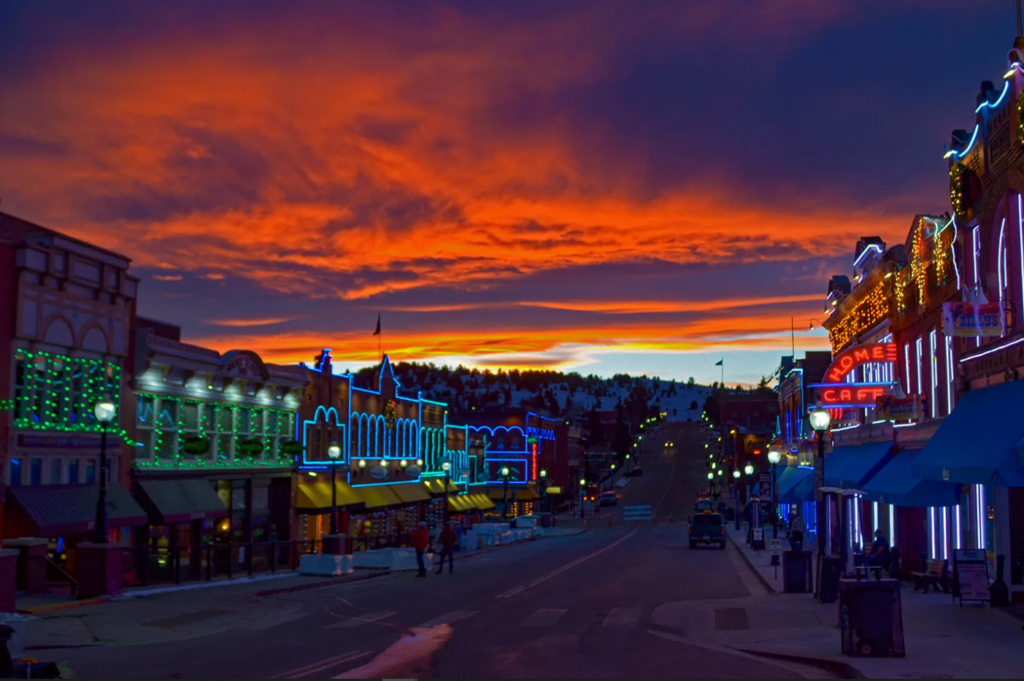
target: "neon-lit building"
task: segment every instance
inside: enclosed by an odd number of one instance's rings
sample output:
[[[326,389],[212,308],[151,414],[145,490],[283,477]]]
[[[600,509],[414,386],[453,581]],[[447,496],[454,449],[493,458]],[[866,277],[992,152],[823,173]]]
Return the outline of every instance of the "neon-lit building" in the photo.
[[[147,513],[148,523],[137,531],[133,564],[141,582],[189,580],[272,569],[270,543],[291,541],[293,473],[300,448],[295,438],[297,413],[307,380],[300,368],[265,363],[256,353],[239,349],[224,353],[180,341],[179,327],[139,317],[136,334],[132,436],[136,444],[132,464],[132,491]],[[281,566],[289,563],[287,550],[274,557]]]
[[[961,294],[948,316],[956,337],[953,355],[940,359],[938,365],[953,364],[952,379],[956,389],[954,408],[914,464],[912,474],[931,480],[947,480],[961,485],[965,493],[953,519],[935,514],[928,523],[939,526],[959,525],[962,533],[933,542],[928,553],[946,558],[954,547],[986,549],[994,576],[996,555],[1007,556],[1007,569],[1003,579],[1014,601],[1024,600],[1024,468],[1018,454],[1024,439],[1024,422],[1019,417],[1024,398],[1024,319],[1024,182],[1020,173],[1024,168],[1024,86],[1024,38],[1018,37],[1008,55],[1007,69],[999,86],[985,80],[978,93],[973,130],[955,130],[945,157],[949,164],[951,205],[954,214],[949,226],[960,257],[954,259],[954,272]]]
[[[339,513],[339,532],[348,536],[356,550],[406,544],[408,532],[422,519],[437,527],[447,516],[462,524],[468,524],[476,511],[494,507],[481,494],[469,495],[467,487],[472,474],[467,427],[448,423],[448,405],[422,397],[403,395],[389,357],[384,356],[373,386],[357,386],[354,375],[334,373],[331,350],[325,348],[312,365],[302,366],[309,383],[300,410],[298,437],[302,449],[297,488],[297,536],[315,545],[328,533],[332,499],[330,486],[331,468],[335,466],[336,496]],[[337,459],[330,456],[332,446],[337,447]]]
[[[540,497],[537,486],[540,471],[546,471],[553,486],[567,489],[570,482],[569,454],[568,445],[560,448],[559,440],[566,441],[567,427],[564,420],[550,418],[527,410],[506,410],[498,412],[472,412],[465,415],[471,449],[478,458],[482,452],[483,458],[474,462],[474,468],[479,471],[472,485],[485,487],[491,499],[501,505],[507,501],[509,508],[509,516],[532,513],[536,510],[535,503]],[[507,467],[510,471],[508,500],[504,496],[505,484],[500,472]]]
[[[959,490],[955,484],[912,479],[907,473],[916,457],[933,436],[952,399],[949,392],[954,384],[944,372],[950,364],[943,361],[954,347],[942,333],[942,305],[957,293],[953,255],[953,233],[948,217],[915,216],[906,243],[889,248],[875,236],[861,239],[856,246],[853,283],[848,293],[839,296],[831,285],[826,303],[829,315],[823,325],[829,332],[834,360],[815,389],[818,397],[833,414],[832,449],[826,456],[824,486],[844,489],[843,511],[850,520],[846,527],[848,536],[832,538],[856,551],[870,544],[874,530],[881,529],[901,554],[905,571],[919,570],[920,556],[929,554],[929,546],[951,546]],[[946,518],[946,522],[930,522],[931,517]]]

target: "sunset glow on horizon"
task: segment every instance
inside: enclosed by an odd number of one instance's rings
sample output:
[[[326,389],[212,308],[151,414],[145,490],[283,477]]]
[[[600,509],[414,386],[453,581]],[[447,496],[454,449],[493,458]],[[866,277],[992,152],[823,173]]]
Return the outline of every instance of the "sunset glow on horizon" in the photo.
[[[857,238],[878,235],[889,244],[903,243],[915,214],[949,210],[943,144],[952,129],[973,126],[973,95],[980,73],[997,80],[1005,53],[1005,3],[750,0],[738,12],[730,3],[586,2],[469,3],[176,3],[172,5],[21,3],[0,10],[0,88],[0,210],[124,254],[141,280],[138,314],[181,325],[183,341],[223,350],[245,347],[278,364],[312,360],[321,347],[332,347],[339,368],[364,366],[377,360],[376,319],[382,315],[382,349],[396,361],[436,362],[490,368],[549,368],[609,375],[623,371],[710,383],[721,376],[714,363],[725,356],[728,383],[756,383],[792,351],[829,349],[824,331],[807,332],[809,319],[821,318],[829,276],[850,273]],[[941,50],[969,20],[988,49]]]

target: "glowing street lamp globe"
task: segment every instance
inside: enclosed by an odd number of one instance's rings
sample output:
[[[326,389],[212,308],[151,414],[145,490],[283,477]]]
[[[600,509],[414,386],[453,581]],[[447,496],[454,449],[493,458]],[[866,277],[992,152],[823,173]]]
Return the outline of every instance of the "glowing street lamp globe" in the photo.
[[[708,480],[713,480],[714,478],[714,474],[710,472],[707,475]]]
[[[772,465],[778,464],[781,460],[781,453],[774,449],[768,452],[767,458]]]
[[[739,470],[734,470],[733,472],[733,476],[735,479],[739,479],[741,476],[741,474]]]
[[[752,464],[747,464],[744,468],[744,473],[745,471],[746,475],[751,476],[754,472],[754,468]]]
[[[116,413],[116,406],[111,400],[104,398],[95,404],[94,409],[94,415],[99,422],[104,425],[108,425],[114,420]]]
[[[332,444],[328,449],[328,456],[333,460],[337,460],[341,455],[341,448],[336,444]]]
[[[809,418],[812,429],[820,433],[827,431],[830,425],[831,419],[830,412],[819,404],[817,407],[809,412]]]

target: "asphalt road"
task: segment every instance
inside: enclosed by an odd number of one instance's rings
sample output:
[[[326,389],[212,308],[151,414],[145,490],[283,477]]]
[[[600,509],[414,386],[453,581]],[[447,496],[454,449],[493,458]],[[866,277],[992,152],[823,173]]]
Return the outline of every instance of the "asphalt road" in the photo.
[[[73,650],[68,661],[77,675],[88,678],[327,678],[345,675],[354,677],[515,678],[800,678],[797,668],[673,640],[647,626],[651,609],[665,602],[746,597],[751,593],[738,572],[734,551],[687,549],[685,518],[692,508],[695,491],[706,474],[703,441],[695,424],[669,424],[645,438],[641,456],[645,475],[635,479],[607,516],[588,519],[589,531],[578,536],[546,539],[493,550],[456,562],[455,573],[418,578],[409,573],[273,597],[301,607],[292,621],[263,626],[257,617],[250,628],[176,642]],[[624,504],[654,505],[660,523],[623,523],[621,509]],[[675,449],[664,448],[666,439],[675,442]]]

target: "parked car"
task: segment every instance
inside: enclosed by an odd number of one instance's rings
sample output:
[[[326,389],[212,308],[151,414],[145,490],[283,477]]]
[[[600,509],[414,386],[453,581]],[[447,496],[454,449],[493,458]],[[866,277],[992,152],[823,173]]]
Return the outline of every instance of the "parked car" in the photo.
[[[603,492],[601,495],[600,502],[600,506],[613,506],[617,505],[617,496],[615,491],[611,490]]]
[[[689,524],[689,549],[695,549],[700,544],[715,544],[723,551],[726,547],[726,541],[724,520],[721,514],[707,511],[693,515]]]

